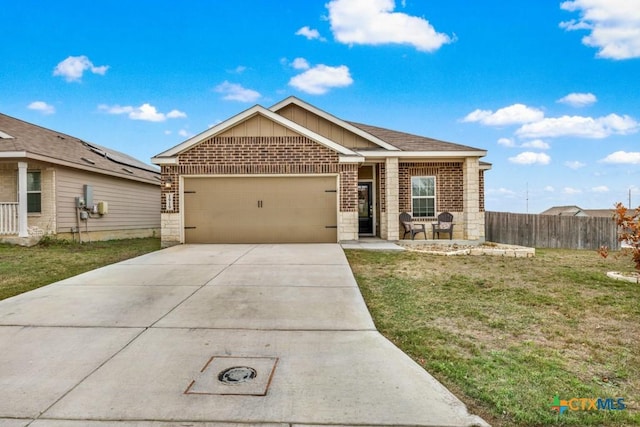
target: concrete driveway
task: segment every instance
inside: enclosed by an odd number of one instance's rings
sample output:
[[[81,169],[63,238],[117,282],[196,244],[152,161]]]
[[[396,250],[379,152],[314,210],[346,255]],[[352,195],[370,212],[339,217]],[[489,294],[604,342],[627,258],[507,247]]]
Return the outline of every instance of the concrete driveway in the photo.
[[[338,244],[299,245],[180,245],[96,270],[0,302],[0,427],[126,426],[145,427],[263,425],[368,425],[485,426],[486,422],[468,413],[463,403],[376,331],[342,250]]]

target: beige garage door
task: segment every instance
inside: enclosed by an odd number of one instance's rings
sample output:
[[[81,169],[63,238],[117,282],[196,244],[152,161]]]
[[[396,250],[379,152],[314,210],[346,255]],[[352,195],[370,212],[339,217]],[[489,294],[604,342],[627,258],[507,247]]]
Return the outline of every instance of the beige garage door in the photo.
[[[282,243],[337,242],[337,197],[335,176],[312,177],[255,177],[185,178],[184,185],[185,239],[186,243]]]

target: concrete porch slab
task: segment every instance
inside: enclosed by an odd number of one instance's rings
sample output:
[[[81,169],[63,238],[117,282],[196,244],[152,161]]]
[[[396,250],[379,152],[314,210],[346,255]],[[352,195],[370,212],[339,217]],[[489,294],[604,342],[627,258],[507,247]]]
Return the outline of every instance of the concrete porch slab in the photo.
[[[156,327],[214,328],[272,330],[376,330],[358,288],[353,287],[332,288],[322,287],[303,287],[217,286],[207,285],[157,323]]]
[[[195,330],[154,328],[147,331],[43,414],[43,418],[103,420],[143,420],[196,422],[211,420],[224,420],[228,422],[326,424],[451,426],[487,425],[481,419],[468,414],[463,404],[412,360],[375,331],[342,332],[312,331]],[[267,394],[263,396],[194,395],[184,392],[208,359],[216,355],[243,357],[278,357],[279,361]]]
[[[0,325],[45,326],[65,326],[130,327],[147,327],[151,325],[191,295],[199,287],[185,286],[118,286],[64,286],[52,285],[19,295],[9,300],[0,301]]]
[[[33,418],[38,416],[138,335],[143,329],[129,328],[64,328],[4,326],[0,328],[0,368],[0,418]]]

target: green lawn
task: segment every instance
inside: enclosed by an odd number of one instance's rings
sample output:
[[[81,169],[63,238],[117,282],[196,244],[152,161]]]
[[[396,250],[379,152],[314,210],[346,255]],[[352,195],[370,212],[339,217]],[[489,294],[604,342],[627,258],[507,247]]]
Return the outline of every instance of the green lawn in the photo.
[[[0,300],[91,270],[160,249],[160,240],[155,237],[145,239],[134,239],[87,243],[80,244],[63,241],[48,240],[39,245],[29,248],[10,245],[0,244]]]
[[[601,258],[593,251],[538,250],[535,258],[509,258],[486,256],[441,256],[410,252],[397,253],[349,250],[347,256],[378,329],[464,401],[472,412],[479,414],[494,426],[536,426],[540,425],[609,426],[640,425],[640,285],[612,280],[605,276],[606,271],[632,271],[630,258]],[[573,398],[624,398],[627,409],[618,411],[569,411],[559,416],[550,409],[554,395],[566,400]]]

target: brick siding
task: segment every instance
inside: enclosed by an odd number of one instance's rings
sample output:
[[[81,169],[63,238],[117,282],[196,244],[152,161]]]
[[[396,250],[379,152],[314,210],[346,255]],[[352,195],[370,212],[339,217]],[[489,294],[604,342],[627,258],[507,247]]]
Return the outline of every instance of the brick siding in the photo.
[[[436,176],[436,208],[438,212],[446,211],[455,212],[463,212],[463,162],[450,162],[442,163],[432,162],[424,163],[416,162],[414,163],[400,163],[399,168],[399,185],[400,189],[399,202],[400,211],[412,211],[411,192],[411,177],[416,176]]]
[[[172,179],[172,185],[169,190],[163,186],[162,192],[174,192],[174,212],[180,212],[179,187],[178,176],[199,175],[210,175],[325,174],[340,174],[340,212],[355,212],[357,208],[357,164],[341,164],[337,153],[305,137],[299,136],[288,136],[284,137],[212,137],[178,156],[178,165],[162,165],[162,182]],[[166,198],[162,196],[162,212],[166,212]]]

